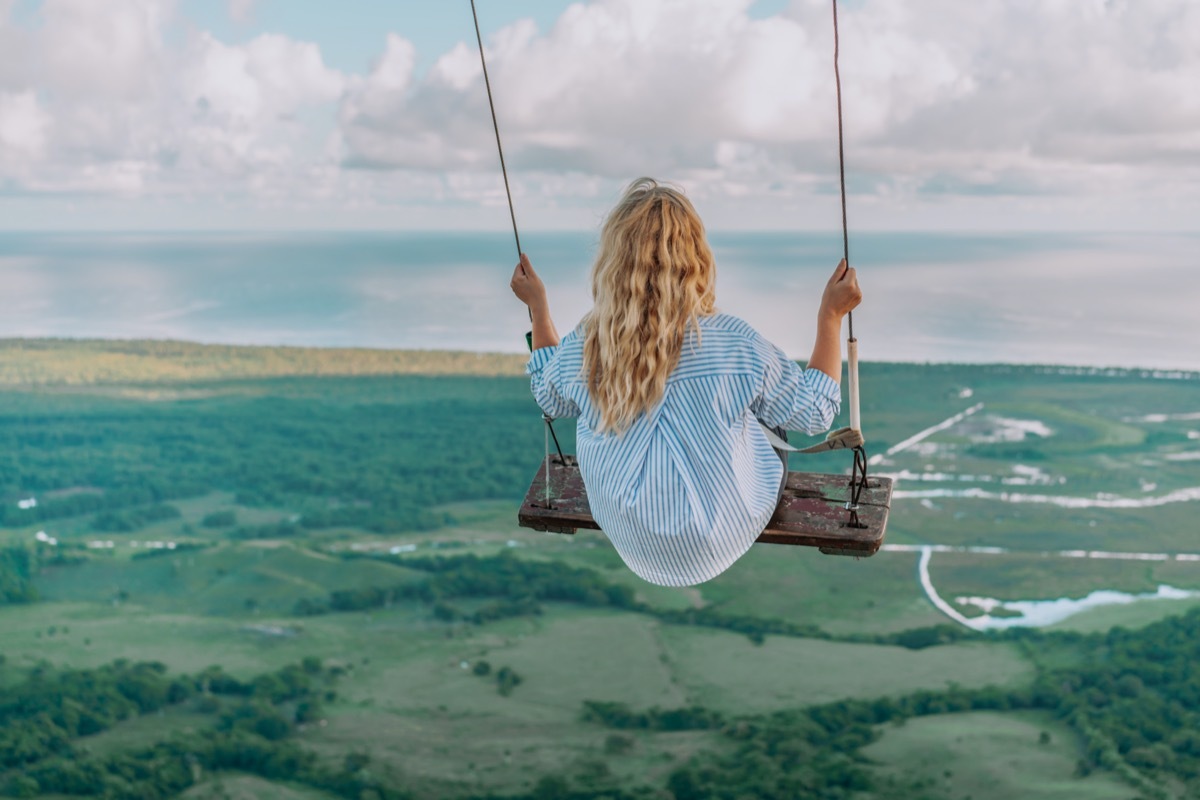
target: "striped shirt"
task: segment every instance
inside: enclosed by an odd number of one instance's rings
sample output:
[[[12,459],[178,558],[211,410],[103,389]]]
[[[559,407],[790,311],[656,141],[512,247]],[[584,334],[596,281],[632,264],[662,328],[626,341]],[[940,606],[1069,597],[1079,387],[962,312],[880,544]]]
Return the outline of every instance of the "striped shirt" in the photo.
[[[759,424],[816,434],[828,430],[841,405],[839,384],[819,370],[803,370],[741,319],[721,313],[700,319],[701,339],[690,330],[677,365],[669,377],[661,403],[638,418],[624,434],[598,433],[599,413],[591,402],[583,370],[583,341],[579,328],[566,335],[558,346],[534,350],[527,367],[534,396],[544,412],[553,417],[577,417],[577,456],[594,518],[633,573],[654,584],[676,586],[697,584],[717,576],[747,551],[769,521],[776,507],[783,466]]]

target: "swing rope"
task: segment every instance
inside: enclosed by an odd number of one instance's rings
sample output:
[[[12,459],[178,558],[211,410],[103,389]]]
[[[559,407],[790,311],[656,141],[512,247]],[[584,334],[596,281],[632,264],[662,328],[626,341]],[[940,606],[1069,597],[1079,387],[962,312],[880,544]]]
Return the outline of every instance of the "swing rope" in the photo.
[[[481,63],[499,157],[514,236],[519,262],[522,253],[515,213],[501,141],[491,87],[484,54],[484,49],[474,0],[471,0],[471,6]]]
[[[503,151],[497,117],[490,82],[475,2],[471,0],[471,7],[481,64],[499,158],[519,263],[523,252],[521,246],[513,201]],[[559,459],[559,463],[565,466],[567,463],[553,427],[553,418],[543,413],[542,418],[546,426],[545,445],[545,499],[547,508],[553,508],[551,493],[550,464],[550,440],[552,436]],[[532,350],[532,337],[527,342]],[[531,310],[529,314],[532,321]]]
[[[844,259],[848,267],[850,263],[849,257],[846,190],[845,185],[845,165],[843,135],[843,125],[839,57],[840,46],[838,25],[837,0],[832,0],[833,14],[834,48],[834,67],[837,111],[839,172]],[[853,316],[851,311],[847,313],[848,321],[848,338],[853,341]]]
[[[839,174],[844,258],[848,269],[850,264],[849,257],[843,123],[839,61],[840,49],[837,0],[832,0],[834,43],[834,65],[837,111]],[[849,483],[850,497],[845,507],[848,513],[847,527],[858,528],[866,527],[858,519],[859,502],[863,491],[868,486],[867,469],[868,462],[860,433],[858,443],[853,449],[853,466]],[[851,428],[853,432],[859,432],[857,356],[857,342],[853,333],[853,311],[847,313],[848,321],[848,345],[851,416]]]

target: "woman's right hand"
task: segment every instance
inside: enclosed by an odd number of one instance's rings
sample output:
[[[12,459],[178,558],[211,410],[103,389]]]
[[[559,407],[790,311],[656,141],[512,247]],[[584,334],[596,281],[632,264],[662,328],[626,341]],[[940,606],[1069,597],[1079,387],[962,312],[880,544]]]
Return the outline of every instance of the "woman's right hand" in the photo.
[[[516,266],[510,283],[510,287],[516,296],[530,308],[531,312],[543,309],[548,305],[545,287],[540,278],[533,269],[527,254],[521,253],[519,262]]]
[[[818,315],[823,318],[835,320],[839,323],[844,316],[859,305],[862,299],[862,293],[858,284],[855,270],[847,266],[844,258],[839,263],[824,290]]]

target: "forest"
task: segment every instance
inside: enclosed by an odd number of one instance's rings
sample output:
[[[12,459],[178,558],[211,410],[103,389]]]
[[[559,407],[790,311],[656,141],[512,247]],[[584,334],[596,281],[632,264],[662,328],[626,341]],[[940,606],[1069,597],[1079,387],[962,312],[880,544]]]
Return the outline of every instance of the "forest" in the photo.
[[[93,513],[96,532],[130,531],[173,514],[169,501],[197,497],[219,488],[236,494],[239,503],[250,506],[291,505],[300,511],[299,525],[310,530],[348,524],[374,532],[435,528],[447,520],[431,508],[465,497],[496,500],[520,493],[540,449],[540,427],[523,381],[492,381],[484,393],[479,378],[364,379],[347,386],[334,379],[305,379],[286,389],[300,396],[261,396],[261,386],[224,386],[221,396],[175,404],[134,404],[59,395],[41,404],[24,395],[0,397],[0,497],[35,496],[37,505],[25,509],[15,502],[0,504],[0,526],[28,525]],[[321,402],[322,393],[333,394],[337,401]]]
[[[600,534],[536,535],[515,527],[515,508],[542,456],[543,427],[526,385],[506,357],[474,364],[460,354],[431,369],[428,354],[211,348],[175,343],[74,343],[40,341],[0,346],[0,645],[0,796],[213,799],[229,797],[652,800],[776,798],[979,800],[1068,796],[1141,800],[1200,797],[1200,608],[1193,602],[1134,605],[1074,624],[980,632],[951,621],[927,602],[911,548],[856,562],[790,548],[756,548],[722,578],[692,589],[664,590],[633,579]],[[1195,435],[1154,419],[1194,414],[1194,382],[1129,372],[997,366],[865,364],[862,377],[873,384],[871,452],[880,453],[980,401],[988,408],[914,453],[888,457],[901,489],[937,490],[897,500],[888,541],[911,547],[939,544],[932,577],[964,614],[972,594],[1009,600],[1079,598],[1095,590],[1152,591],[1161,584],[1200,590],[1181,530],[1195,530],[1191,503],[1151,503],[1125,510],[956,497],[967,481],[1071,498],[1156,498],[1191,489]],[[1068,548],[1163,551],[1149,560],[1063,560]],[[1048,436],[1010,437],[1011,421],[1037,420]],[[573,448],[571,424],[556,427],[565,448]],[[953,766],[939,758],[959,747]]]
[[[1082,776],[1097,768],[1118,772],[1147,797],[1162,797],[1161,782],[1176,781],[1194,795],[1200,784],[1200,615],[1199,610],[1133,631],[1119,630],[1085,637],[1032,633],[1026,641],[1043,651],[1059,649],[1075,652],[1079,666],[1042,669],[1032,685],[1015,691],[993,688],[921,692],[897,698],[844,701],[764,715],[729,716],[701,707],[635,710],[622,703],[584,701],[580,721],[617,731],[714,729],[733,744],[725,753],[702,753],[670,774],[664,787],[579,789],[604,780],[593,775],[544,774],[531,794],[487,796],[509,800],[556,797],[593,799],[661,796],[657,789],[666,788],[676,800],[726,800],[787,797],[850,798],[861,790],[899,791],[902,787],[877,787],[858,750],[879,737],[880,726],[918,717],[982,710],[1045,709],[1068,723],[1086,743],[1076,768]],[[207,770],[235,769],[322,788],[342,797],[407,798],[403,777],[372,775],[368,756],[349,754],[337,771],[321,764],[292,740],[295,730],[320,717],[322,703],[336,699],[335,682],[346,670],[311,659],[243,682],[214,667],[193,676],[170,676],[162,664],[117,662],[94,670],[57,670],[41,664],[0,694],[0,748],[5,794],[21,798],[51,791],[82,796],[168,798],[199,781]],[[155,713],[173,706],[214,717],[212,728],[146,749],[100,758],[79,749],[79,739],[105,730],[134,715]],[[607,746],[620,751],[624,740],[616,734]]]

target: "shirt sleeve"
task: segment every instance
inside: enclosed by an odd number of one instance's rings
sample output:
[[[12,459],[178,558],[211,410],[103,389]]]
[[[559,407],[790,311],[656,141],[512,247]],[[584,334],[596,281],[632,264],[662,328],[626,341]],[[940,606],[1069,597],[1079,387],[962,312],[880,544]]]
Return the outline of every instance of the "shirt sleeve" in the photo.
[[[573,417],[579,416],[580,410],[576,404],[563,393],[561,383],[558,378],[559,374],[559,346],[538,348],[532,353],[525,372],[531,377],[531,389],[537,403],[544,413],[552,418]]]
[[[758,350],[763,359],[764,372],[760,392],[751,405],[752,412],[767,426],[799,431],[812,435],[823,433],[830,428],[840,409],[841,395],[839,383],[818,369],[802,369],[776,346],[761,339]]]

